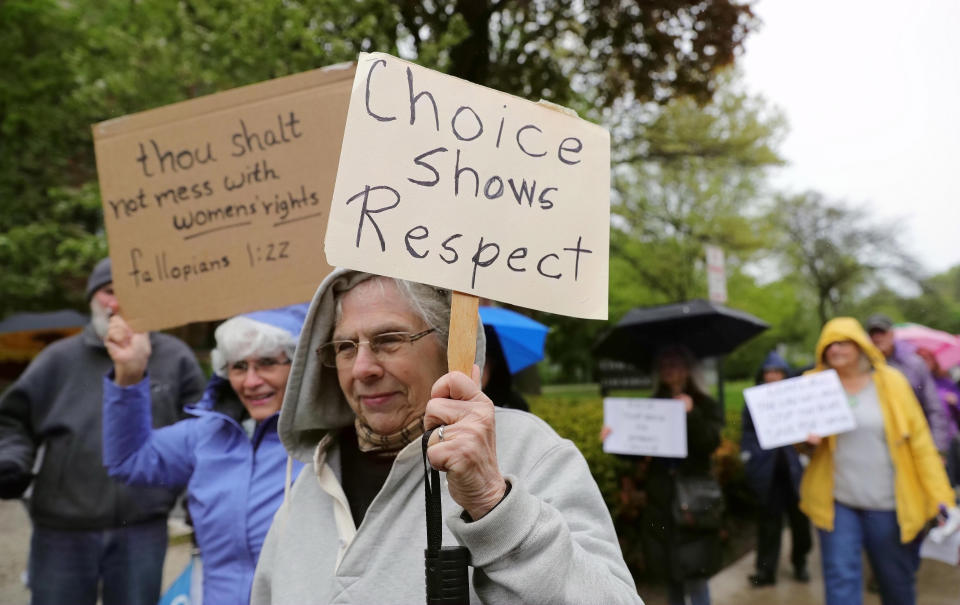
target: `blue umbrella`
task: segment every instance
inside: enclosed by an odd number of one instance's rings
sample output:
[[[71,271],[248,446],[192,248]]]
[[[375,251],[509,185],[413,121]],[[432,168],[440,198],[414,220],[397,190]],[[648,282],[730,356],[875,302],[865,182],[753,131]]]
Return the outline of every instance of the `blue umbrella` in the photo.
[[[495,331],[506,359],[509,371],[513,374],[543,359],[545,339],[549,328],[542,324],[519,313],[506,309],[497,307],[481,306],[479,312],[483,325],[491,327]]]
[[[202,564],[198,555],[195,551],[183,570],[173,583],[161,597],[158,605],[189,605],[202,602]]]

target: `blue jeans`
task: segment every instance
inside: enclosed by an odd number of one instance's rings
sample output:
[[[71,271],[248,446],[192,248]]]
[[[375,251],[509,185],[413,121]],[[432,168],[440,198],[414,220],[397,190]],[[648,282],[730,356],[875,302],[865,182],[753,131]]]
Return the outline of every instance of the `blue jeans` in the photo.
[[[671,605],[686,605],[688,595],[690,605],[710,605],[710,598],[707,578],[698,578],[694,579],[689,579],[682,582],[667,581],[668,603]]]
[[[163,565],[167,544],[167,521],[163,519],[115,529],[99,530],[59,530],[35,526],[32,534],[28,571],[32,605],[96,605],[102,580],[102,605],[156,605],[160,595]]]
[[[906,545],[900,542],[900,530],[895,511],[880,511],[851,508],[835,502],[834,531],[818,530],[821,548],[824,580],[826,592],[826,605],[861,605],[863,595],[863,581],[861,551],[865,549],[879,587],[882,603],[886,605],[915,605],[915,577],[919,562],[919,538]]]

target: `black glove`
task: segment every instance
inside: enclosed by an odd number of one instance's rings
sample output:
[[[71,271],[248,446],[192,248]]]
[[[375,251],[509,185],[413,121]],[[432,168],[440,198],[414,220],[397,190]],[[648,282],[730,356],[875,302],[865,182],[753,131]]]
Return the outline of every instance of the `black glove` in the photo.
[[[8,461],[0,461],[0,499],[12,499],[21,497],[23,493],[29,486],[33,479],[32,473],[23,471],[18,465]]]

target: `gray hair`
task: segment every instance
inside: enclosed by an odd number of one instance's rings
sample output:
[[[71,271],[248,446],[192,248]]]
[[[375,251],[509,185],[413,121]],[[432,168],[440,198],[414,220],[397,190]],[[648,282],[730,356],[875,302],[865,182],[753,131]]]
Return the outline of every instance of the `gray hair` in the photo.
[[[282,352],[292,361],[298,340],[289,332],[281,328],[243,316],[235,316],[217,327],[215,331],[216,348],[211,352],[211,361],[214,371],[219,377],[227,378],[229,364],[249,357],[263,357],[275,355]]]
[[[371,279],[376,281],[381,289],[386,281],[393,281],[401,295],[413,311],[431,328],[435,330],[434,334],[445,351],[448,345],[452,295],[450,291],[421,283],[390,277],[371,275]],[[485,337],[482,329],[478,329],[477,340],[477,363],[482,366],[485,353]],[[335,291],[335,323],[339,323],[342,315],[342,297],[348,290]]]

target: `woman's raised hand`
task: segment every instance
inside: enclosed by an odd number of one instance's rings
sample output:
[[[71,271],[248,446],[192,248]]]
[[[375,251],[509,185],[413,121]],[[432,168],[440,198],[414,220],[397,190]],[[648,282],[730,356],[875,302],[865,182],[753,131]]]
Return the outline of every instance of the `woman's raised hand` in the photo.
[[[606,439],[613,431],[612,427],[607,425],[603,425],[600,434],[600,442],[604,442]]]
[[[439,439],[438,430],[431,435],[427,452],[430,463],[436,469],[446,472],[449,492],[455,501],[475,520],[480,519],[497,505],[506,494],[507,484],[500,472],[497,458],[494,405],[480,389],[480,369],[474,364],[472,379],[461,372],[451,372],[441,377],[433,386],[430,400],[427,405],[423,425],[428,429],[443,425],[443,439]]]
[[[114,363],[115,374],[114,381],[120,386],[131,386],[143,379],[151,352],[151,347],[148,333],[135,333],[119,314],[113,314],[109,321],[107,334],[104,343],[110,356]]]

